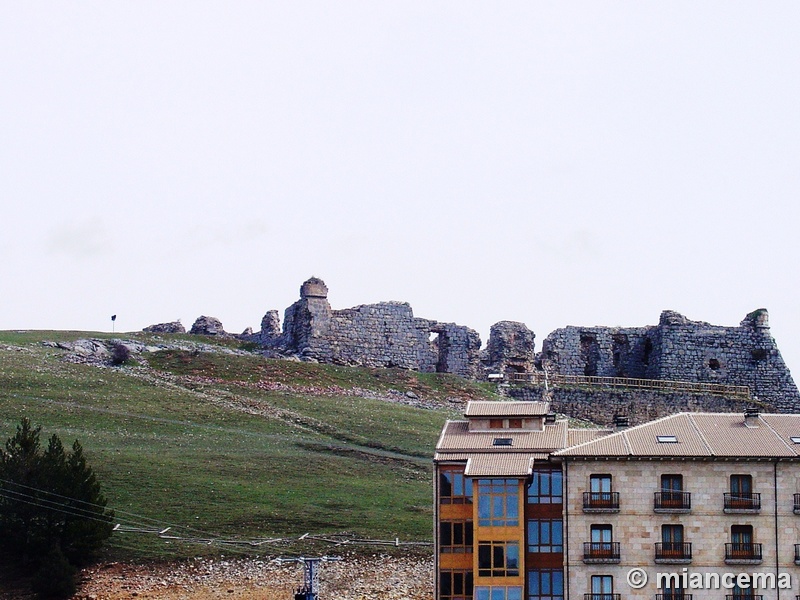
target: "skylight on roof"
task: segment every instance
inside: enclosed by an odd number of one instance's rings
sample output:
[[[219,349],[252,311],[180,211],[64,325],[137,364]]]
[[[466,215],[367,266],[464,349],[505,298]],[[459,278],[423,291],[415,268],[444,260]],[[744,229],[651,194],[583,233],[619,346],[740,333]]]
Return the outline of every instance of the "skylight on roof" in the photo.
[[[677,443],[678,441],[677,436],[673,435],[657,435],[657,442],[660,443]]]
[[[512,438],[494,438],[493,443],[494,446],[512,446]]]
[[[790,436],[790,440],[794,443],[796,444],[800,444],[800,436]]]

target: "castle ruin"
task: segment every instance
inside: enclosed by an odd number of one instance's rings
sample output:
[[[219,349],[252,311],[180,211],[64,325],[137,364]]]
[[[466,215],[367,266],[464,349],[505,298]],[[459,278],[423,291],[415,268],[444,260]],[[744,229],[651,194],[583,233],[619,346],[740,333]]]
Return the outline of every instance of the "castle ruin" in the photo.
[[[695,391],[678,390],[653,392],[569,388],[547,391],[555,409],[604,423],[612,410],[632,414],[634,422],[669,413],[671,404],[690,410],[739,410],[742,401],[780,412],[800,412],[800,394],[770,332],[767,309],[759,309],[747,315],[738,327],[717,326],[689,319],[673,311],[663,311],[657,325],[641,327],[567,327],[555,330],[545,338],[540,353],[535,353],[535,334],[525,324],[506,320],[493,325],[485,349],[477,332],[467,326],[416,317],[408,303],[388,301],[333,311],[328,299],[328,288],[321,279],[313,277],[301,284],[300,299],[285,310],[282,328],[277,310],[270,310],[264,316],[259,333],[247,332],[240,337],[260,343],[268,357],[296,356],[302,360],[345,365],[407,369],[416,371],[449,373],[472,379],[484,379],[493,372],[509,380],[530,382],[510,391],[518,399],[538,399],[545,391],[544,380],[561,376],[584,378],[576,385],[595,384],[594,378],[616,378],[614,385],[625,387],[625,380],[675,382],[747,387],[750,394],[722,401]]]

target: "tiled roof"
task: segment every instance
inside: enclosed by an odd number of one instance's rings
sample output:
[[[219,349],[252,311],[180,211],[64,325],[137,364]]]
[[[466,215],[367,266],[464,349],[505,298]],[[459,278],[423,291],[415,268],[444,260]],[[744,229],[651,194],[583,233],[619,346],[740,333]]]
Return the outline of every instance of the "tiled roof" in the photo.
[[[481,454],[469,458],[464,475],[471,477],[522,477],[526,476],[530,473],[533,457],[527,454]]]
[[[790,434],[800,436],[800,414],[766,414],[757,419],[757,427],[745,426],[743,413],[679,413],[621,431],[596,440],[586,442],[555,452],[555,456],[624,456],[765,457],[791,457],[800,456],[800,445],[795,446],[789,438]]]
[[[467,421],[447,421],[436,447],[437,452],[472,451],[512,453],[516,452],[547,451],[564,448],[566,444],[567,421],[563,420],[551,425],[546,425],[544,431],[509,429],[478,431],[469,431]],[[495,439],[511,439],[510,445],[499,446],[495,444]]]
[[[571,446],[587,442],[597,438],[609,435],[614,432],[612,430],[604,429],[569,429],[567,433],[567,445]]]
[[[509,401],[469,401],[465,413],[465,417],[526,417],[543,416],[547,414],[549,410],[549,403],[545,402]]]

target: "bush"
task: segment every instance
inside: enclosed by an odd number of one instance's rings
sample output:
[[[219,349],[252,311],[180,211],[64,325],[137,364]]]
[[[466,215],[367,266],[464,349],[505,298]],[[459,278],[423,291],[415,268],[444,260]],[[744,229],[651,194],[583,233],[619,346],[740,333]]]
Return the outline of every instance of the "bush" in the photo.
[[[112,348],[111,357],[111,361],[113,366],[119,366],[123,364],[129,360],[131,356],[130,350],[126,345],[119,343],[115,343]]]
[[[35,574],[32,581],[32,589],[43,599],[62,599],[71,597],[77,590],[75,579],[76,569],[71,565],[58,546],[54,546],[42,561],[41,566]]]

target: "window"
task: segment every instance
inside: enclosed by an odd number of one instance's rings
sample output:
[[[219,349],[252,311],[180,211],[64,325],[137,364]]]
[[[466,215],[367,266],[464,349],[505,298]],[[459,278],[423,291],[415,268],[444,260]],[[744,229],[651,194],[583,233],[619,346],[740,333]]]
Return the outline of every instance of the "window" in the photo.
[[[494,438],[493,443],[494,446],[512,446],[513,444],[513,439],[511,438]]]
[[[611,492],[611,475],[606,474],[590,475],[590,492],[599,494]]]
[[[684,544],[684,535],[683,525],[675,524],[664,524],[661,529],[661,544],[656,546],[656,559],[681,559],[685,557],[687,553]]]
[[[563,600],[564,596],[563,570],[559,569],[544,569],[542,570],[532,570],[528,572],[528,596],[527,600]]]
[[[730,481],[730,493],[724,495],[724,509],[734,511],[745,511],[756,512],[760,510],[761,506],[760,493],[753,493],[753,485],[752,476],[748,474],[736,474],[731,476]]]
[[[655,502],[655,508],[663,510],[676,509],[689,509],[691,505],[690,502],[690,495],[683,492],[683,479],[681,474],[663,474],[661,477],[661,491],[656,493]]]
[[[750,525],[733,525],[731,528],[731,540],[734,546],[741,545],[751,545],[753,541],[753,527]]]
[[[520,418],[512,418],[506,419],[498,418],[494,418],[489,420],[489,425],[490,429],[521,429],[523,425],[523,420]]]
[[[439,477],[440,491],[440,504],[472,504],[472,480],[464,476],[463,468],[461,469],[441,469]]]
[[[612,540],[612,526],[607,524],[600,525],[591,525],[591,542],[601,544],[610,543]]]
[[[616,512],[619,510],[619,493],[611,491],[612,487],[612,477],[608,474],[595,474],[590,476],[590,491],[584,493],[584,510],[590,510],[601,512],[609,511]]]
[[[473,596],[473,574],[471,571],[447,570],[440,571],[440,596],[441,600],[472,600]]]
[[[503,541],[498,542],[478,542],[478,575],[482,577],[494,577],[519,576],[519,542]]]
[[[752,475],[731,475],[730,484],[731,494],[736,495],[736,494],[743,495],[748,495],[752,493]]]
[[[790,440],[795,444],[800,444],[800,436],[790,436]]]
[[[514,479],[480,479],[478,483],[478,513],[480,526],[517,526],[519,522],[519,481]]]
[[[441,553],[471,553],[473,550],[473,521],[442,521],[440,524],[440,549]]]
[[[529,504],[561,504],[563,500],[562,472],[560,470],[544,471],[546,470],[538,471],[533,471],[533,479],[528,491],[527,500]]]
[[[678,441],[677,436],[673,435],[658,435],[657,438],[657,442],[660,443],[677,443]]]
[[[528,521],[528,552],[533,553],[559,553],[563,552],[563,546],[562,521],[558,519],[550,520],[532,520]]]
[[[613,578],[609,575],[593,575],[591,578],[591,600],[611,600],[613,597]]]
[[[685,590],[680,587],[664,587],[662,590],[661,600],[684,600],[685,596]]]
[[[499,429],[503,428],[503,419],[490,419],[490,428],[493,429]]]
[[[475,588],[475,600],[522,600],[522,588],[518,586],[512,587],[490,586],[480,586]]]

